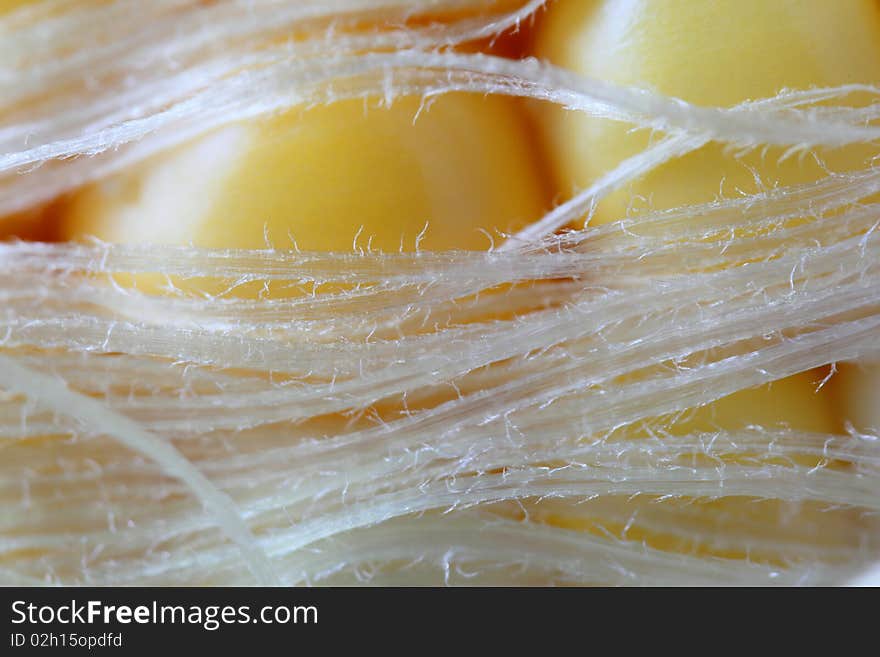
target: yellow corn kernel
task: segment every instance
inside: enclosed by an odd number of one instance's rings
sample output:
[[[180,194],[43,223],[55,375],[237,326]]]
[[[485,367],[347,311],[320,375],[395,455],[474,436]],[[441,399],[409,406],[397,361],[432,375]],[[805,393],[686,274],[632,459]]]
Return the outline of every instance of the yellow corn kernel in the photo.
[[[853,0],[831,3],[821,0],[789,1],[743,0],[670,0],[658,3],[562,0],[552,4],[536,34],[536,55],[582,74],[619,83],[645,86],[699,105],[729,106],[745,100],[770,96],[783,89],[878,79],[880,75],[880,10],[874,1]],[[813,180],[825,175],[812,160],[791,160],[779,166],[770,154],[753,162],[740,160],[713,144],[692,155],[667,164],[601,203],[593,221],[602,224],[624,217],[631,196],[647,199],[655,210],[708,201],[718,196],[720,180],[725,179],[725,189],[755,191],[752,166],[768,184]],[[560,194],[585,187],[624,159],[641,151],[647,145],[648,135],[630,132],[631,126],[548,108],[541,116]],[[774,425],[780,423],[816,431],[830,431],[834,423],[827,395],[816,396],[815,383],[822,376],[807,373],[756,391],[745,391],[700,410],[688,426],[699,427],[712,423],[725,429],[746,422]],[[863,167],[865,153],[856,147],[835,158],[851,168]]]
[[[732,106],[744,101],[771,97],[784,88],[796,89],[880,80],[880,3],[872,0],[666,0],[654,3],[609,0],[560,0],[552,4],[535,36],[536,55],[589,77],[651,89],[702,106]],[[756,171],[767,187],[813,181],[827,174],[812,158],[791,158],[780,164],[781,148],[736,158],[716,143],[663,166],[609,197],[598,206],[593,223],[606,223],[624,217],[629,209],[663,209],[759,191],[754,176]],[[588,185],[623,160],[643,150],[650,138],[646,131],[632,132],[629,124],[588,118],[578,113],[542,107],[546,136],[560,193],[569,194]],[[831,170],[844,171],[862,168],[877,148],[861,146],[820,153]]]
[[[34,1],[35,0],[0,0],[0,15],[10,12]]]
[[[836,405],[840,412],[841,417],[857,431],[877,435],[880,431],[880,364],[875,360],[870,362],[860,363],[843,363],[837,365],[838,373],[832,380],[832,389]]]
[[[535,34],[536,55],[584,75],[628,85],[647,87],[702,106],[727,106],[776,94],[780,89],[876,80],[880,75],[880,14],[877,3],[857,0],[830,3],[823,0],[788,1],[748,0],[675,0],[648,2],[560,0],[552,4]],[[601,202],[592,221],[604,224],[627,216],[631,198],[654,210],[710,201],[721,193],[732,196],[756,191],[755,170],[767,185],[805,182],[827,175],[811,158],[778,163],[779,152],[737,158],[718,145],[710,145],[693,154],[664,165]],[[822,373],[809,372],[740,392],[698,409],[669,429],[676,434],[717,429],[735,430],[752,424],[831,433],[837,425],[828,391],[816,392]],[[644,150],[651,136],[620,123],[589,118],[577,113],[541,107],[539,116],[559,194],[565,195],[584,188],[625,159]],[[730,498],[706,506],[704,523],[708,536],[719,519],[746,518],[757,511],[749,500]],[[770,527],[777,522],[809,524],[822,513],[806,504],[784,512],[765,504],[759,514]],[[859,147],[825,155],[830,166],[845,170],[863,167],[870,150]],[[603,524],[579,517],[574,509],[571,514],[551,514],[547,521],[562,526],[602,532]],[[661,549],[703,550],[698,546],[678,546],[674,537],[635,533],[630,536]],[[746,555],[718,552],[718,556],[741,558]],[[780,555],[768,554],[761,557],[776,560]]]
[[[510,99],[456,94],[440,98],[421,110],[419,98],[398,99],[390,108],[369,107],[360,101],[345,101],[304,111],[295,110],[274,119],[230,126],[78,192],[69,203],[62,218],[62,239],[75,239],[91,235],[110,242],[200,246],[208,248],[283,248],[351,252],[354,246],[389,252],[422,250],[484,250],[503,232],[514,230],[542,215],[545,208],[545,189],[520,115]]]

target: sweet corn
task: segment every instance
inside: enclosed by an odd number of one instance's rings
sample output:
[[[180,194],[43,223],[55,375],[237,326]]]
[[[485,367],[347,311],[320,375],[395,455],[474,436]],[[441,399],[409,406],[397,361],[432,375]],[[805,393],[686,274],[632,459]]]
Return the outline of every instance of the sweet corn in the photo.
[[[595,78],[647,88],[702,106],[731,106],[747,100],[772,96],[782,89],[839,85],[880,79],[880,5],[872,0],[773,2],[762,0],[672,0],[657,3],[562,0],[552,4],[534,36],[536,54],[561,66]],[[714,143],[659,168],[601,201],[591,222],[599,224],[614,221],[641,208],[660,209],[710,201],[721,195],[731,196],[759,191],[756,176],[768,187],[818,180],[828,174],[813,158],[791,158],[780,163],[781,149],[739,157]],[[627,124],[591,118],[554,108],[540,108],[541,125],[559,193],[564,195],[585,187],[625,159],[645,149],[651,137],[644,132],[632,132]],[[764,420],[824,432],[834,424],[828,395],[814,394],[820,373],[807,373],[760,391],[742,392],[700,411],[698,420],[710,412],[723,428],[763,413]],[[861,169],[875,151],[868,145],[821,153],[825,166],[838,171]]]
[[[194,245],[209,248],[298,248],[306,250],[351,252],[353,248],[388,252],[450,249],[481,250],[540,215],[545,209],[545,188],[520,116],[509,99],[458,94],[440,98],[422,109],[418,98],[398,99],[390,108],[369,107],[360,101],[345,101],[305,111],[295,110],[271,120],[231,126],[81,191],[69,203],[62,224],[62,236],[68,240],[90,235],[112,242]]]
[[[112,242],[142,242],[222,248],[298,247],[305,250],[348,251],[357,246],[389,251],[421,249],[483,249],[490,245],[489,234],[513,230],[541,215],[545,198],[540,172],[520,119],[508,100],[458,94],[438,100],[418,116],[419,100],[409,97],[389,108],[366,108],[360,101],[347,101],[303,112],[293,111],[268,121],[231,126],[79,192],[69,204],[61,226],[64,240],[91,235]],[[840,83],[870,75],[872,65],[846,60],[828,64],[819,56],[801,68],[804,32],[811,19],[787,4],[723,0],[713,5],[685,0],[665,5],[577,1],[553,3],[537,34],[537,54],[579,72],[621,82],[646,84],[693,102],[723,104],[774,93],[780,87]],[[749,424],[784,425],[806,430],[831,431],[835,424],[827,397],[814,394],[820,374],[808,373],[758,389],[742,392],[698,410],[678,430],[731,429]],[[643,136],[629,134],[627,126],[554,112],[543,118],[561,193],[580,186],[646,145]],[[658,207],[703,201],[717,191],[720,170],[740,183],[742,165],[712,146],[641,181],[624,193],[650,197]],[[877,48],[877,66],[880,73],[880,39],[869,43],[866,34],[872,15],[861,2],[845,3],[846,19],[832,20],[826,2],[811,2],[818,19],[829,13],[818,46],[821,54],[851,29],[854,49]],[[763,56],[753,49],[763,31],[775,29],[784,11],[792,17],[778,42],[783,45],[774,69],[753,71]],[[596,218],[601,222],[618,218],[624,205],[622,192]],[[793,162],[784,166],[784,182],[818,175]],[[689,72],[690,53],[709,52],[696,76]],[[139,276],[138,286],[149,289],[161,281]],[[734,38],[737,25],[749,35],[745,41]],[[775,166],[766,166],[768,175],[783,175]],[[736,47],[710,48],[709,44],[740,44]]]
[[[673,0],[658,3],[562,0],[551,5],[535,34],[535,54],[556,64],[594,78],[648,88],[703,106],[731,106],[749,99],[768,98],[784,88],[804,88],[880,79],[880,5],[866,0],[783,2],[759,0]],[[761,191],[760,187],[815,181],[828,174],[822,166],[841,171],[861,169],[874,151],[865,145],[822,154],[823,165],[810,158],[794,158],[780,163],[781,149],[738,157],[718,144],[710,144],[691,154],[662,166],[599,202],[591,222],[601,225],[644,210],[657,210]],[[676,434],[717,429],[735,430],[751,424],[788,427],[807,431],[832,432],[838,429],[832,393],[818,386],[825,372],[806,372],[760,388],[741,391],[697,410],[668,429]],[[629,125],[587,117],[555,107],[539,107],[538,116],[558,193],[563,197],[584,188],[625,159],[642,151],[652,137],[644,132],[632,132]],[[760,517],[767,525],[820,524],[821,512],[807,504],[785,510],[784,505],[765,505],[758,509],[745,499],[730,498],[703,504],[703,528],[710,536],[721,519]],[[534,509],[535,516],[554,525],[599,533],[628,531],[576,511]],[[676,537],[637,529],[627,536],[661,549],[708,553],[730,558],[749,556],[681,542]],[[763,558],[777,560],[781,555],[767,554]]]
[[[661,2],[619,2],[615,0],[562,0],[552,4],[536,34],[536,55],[589,77],[651,89],[701,106],[726,107],[775,95],[781,90],[871,82],[880,79],[880,4],[871,0],[784,0],[769,2],[765,0],[669,0]],[[813,158],[789,158],[779,164],[784,148],[737,157],[714,143],[655,170],[602,202],[592,220],[595,225],[614,221],[635,210],[668,208],[760,191],[755,173],[766,187],[814,181],[828,174]],[[547,107],[542,121],[557,187],[562,195],[581,189],[625,159],[644,150],[651,137],[644,131],[633,132],[629,124],[584,117],[577,113]],[[820,153],[826,167],[836,171],[860,170],[877,151],[867,145]]]
[[[296,110],[271,119],[226,127],[75,193],[62,208],[61,239],[95,237],[112,242],[194,245],[211,248],[296,248],[321,251],[483,249],[544,213],[549,192],[526,127],[511,100],[455,94],[441,98],[420,112],[419,99],[405,98],[384,109],[351,100],[305,111]],[[880,71],[880,8],[867,0],[768,2],[761,0],[675,0],[654,4],[605,0],[560,0],[552,5],[537,30],[536,54],[586,75],[643,86],[702,105],[731,105],[744,100],[772,95],[781,88],[876,80]],[[811,159],[777,163],[774,152],[738,158],[713,144],[665,166],[602,202],[592,221],[603,224],[626,216],[633,200],[657,209],[707,201],[720,195],[756,192],[755,171],[768,186],[815,180],[826,172]],[[740,428],[750,424],[826,432],[838,429],[829,394],[815,392],[824,372],[810,372],[735,394],[698,410],[672,427],[676,433]],[[647,135],[629,132],[629,127],[544,108],[539,115],[557,191],[561,196],[583,187],[649,143]],[[836,388],[860,424],[872,423],[869,396],[876,387],[876,375],[860,370]],[[824,164],[836,170],[861,169],[872,150],[861,146],[823,154]],[[595,531],[594,521],[564,509],[534,516],[560,526]],[[755,513],[752,501],[727,500],[706,505],[707,525],[718,516]],[[663,549],[692,549],[643,532],[629,537]],[[139,275],[135,282],[147,291],[161,285],[158,279]]]
[[[0,0],[0,14],[10,12],[32,2],[34,0]]]
[[[880,433],[880,363],[872,361],[864,363],[843,363],[837,365],[838,372],[832,381],[832,392],[841,417],[855,430],[872,434]]]

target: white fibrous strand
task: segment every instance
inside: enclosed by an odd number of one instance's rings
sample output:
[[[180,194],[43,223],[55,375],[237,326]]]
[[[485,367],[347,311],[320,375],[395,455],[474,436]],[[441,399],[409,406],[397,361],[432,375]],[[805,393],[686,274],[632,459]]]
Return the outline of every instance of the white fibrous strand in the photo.
[[[0,242],[0,580],[3,584],[642,584],[832,584],[858,581],[880,554],[880,442],[876,435],[812,433],[778,426],[709,431],[686,428],[691,411],[737,392],[835,363],[880,358],[880,169],[873,166],[804,183],[564,232],[609,194],[653,169],[715,141],[742,152],[771,147],[789,157],[879,140],[880,88],[867,85],[798,90],[728,108],[702,108],[654,92],[588,79],[539,61],[458,52],[452,46],[493,37],[531,19],[543,0],[500,8],[487,0],[415,0],[95,2],[35,2],[0,17],[0,216],[32,207],[217,127],[302,106],[355,98],[388,104],[401,95],[431,97],[455,91],[524,97],[658,134],[649,146],[490,252],[312,253],[281,245],[256,251],[134,245]],[[119,275],[158,274],[168,277],[161,296],[118,284]],[[270,284],[291,294],[241,299],[236,289]]]

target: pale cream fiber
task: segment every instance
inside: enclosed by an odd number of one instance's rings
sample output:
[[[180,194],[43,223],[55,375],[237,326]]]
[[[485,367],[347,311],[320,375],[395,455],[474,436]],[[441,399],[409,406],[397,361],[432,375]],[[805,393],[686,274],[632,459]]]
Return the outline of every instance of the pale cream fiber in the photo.
[[[654,92],[587,79],[548,64],[448,49],[514,28],[544,4],[443,0],[230,1],[207,4],[186,0],[67,0],[29,4],[0,16],[0,216],[29,208],[221,125],[300,106],[356,98],[390,103],[400,95],[435,96],[455,91],[523,97],[658,132],[653,145],[489,252],[376,253],[357,240],[351,253],[318,254],[275,243],[260,251],[213,251],[181,247],[0,243],[0,578],[6,584],[774,584],[856,583],[880,556],[880,445],[876,436],[857,432],[830,435],[767,427],[672,435],[667,423],[731,393],[825,365],[880,357],[880,168],[821,180],[561,233],[603,197],[653,168],[714,141],[738,152],[782,145],[788,158],[880,139],[880,89],[865,85],[792,91],[729,108],[698,107]],[[173,285],[187,279],[220,279],[231,289],[257,281],[320,291],[281,300],[194,295]],[[169,293],[153,297],[115,283],[113,274],[166,273]],[[726,497],[752,500],[756,513],[705,520]],[[588,518],[592,532],[549,521],[553,517]],[[445,13],[467,17],[441,23],[411,17]],[[787,526],[773,518],[802,512],[805,521]],[[667,536],[665,547],[643,537]]]

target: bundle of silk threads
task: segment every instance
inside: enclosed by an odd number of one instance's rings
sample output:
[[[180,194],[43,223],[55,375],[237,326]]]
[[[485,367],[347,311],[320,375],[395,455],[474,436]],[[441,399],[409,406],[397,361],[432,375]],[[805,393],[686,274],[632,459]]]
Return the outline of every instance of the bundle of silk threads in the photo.
[[[740,430],[674,432],[668,428],[705,403],[797,373],[880,356],[880,241],[877,206],[880,170],[872,168],[820,180],[572,230],[603,197],[654,168],[714,141],[737,151],[786,146],[792,155],[878,140],[877,87],[794,90],[729,108],[702,108],[657,93],[594,80],[534,59],[511,59],[470,48],[531,20],[542,0],[500,8],[481,0],[383,0],[200,2],[193,0],[33,2],[0,17],[0,216],[21,216],[66,193],[228,123],[354,98],[385,105],[406,94],[431,99],[452,91],[519,97],[658,133],[653,145],[487,252],[378,252],[357,244],[351,253],[304,252],[287,243],[255,251],[9,240],[0,244],[0,582],[8,584],[780,584],[836,584],[858,580],[880,555],[880,445],[875,436],[847,423],[838,435],[752,425]],[[321,291],[273,299],[191,293],[186,281],[215,281],[213,289],[265,283]],[[169,284],[156,295],[119,284],[120,277],[160,273]]]

